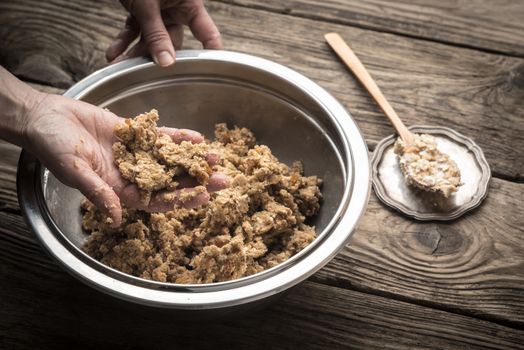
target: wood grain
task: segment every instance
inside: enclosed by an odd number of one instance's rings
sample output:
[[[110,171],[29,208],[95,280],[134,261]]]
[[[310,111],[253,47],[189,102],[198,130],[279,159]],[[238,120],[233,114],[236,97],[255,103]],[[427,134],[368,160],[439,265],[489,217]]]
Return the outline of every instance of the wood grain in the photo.
[[[490,320],[524,329],[524,218],[521,207],[524,196],[524,185],[493,179],[489,191],[489,196],[480,208],[451,223],[419,222],[405,218],[396,212],[386,209],[373,194],[367,211],[358,229],[344,250],[329,264],[314,276],[314,280],[337,286],[369,292],[418,303],[446,310]]]
[[[438,1],[426,0],[404,0],[399,1],[377,0],[327,0],[323,1],[309,0],[294,0],[288,1],[268,0],[264,1],[252,0],[218,0],[221,2],[265,10],[288,15],[308,18],[332,23],[336,23],[441,42],[466,47],[524,57],[524,20],[524,8],[519,0],[497,0],[496,2],[483,0],[442,0]]]
[[[315,281],[334,286],[362,291],[476,317],[519,328],[524,328],[524,235],[522,229],[524,222],[520,206],[524,193],[524,185],[493,178],[488,197],[480,208],[451,223],[427,223],[410,220],[383,206],[373,193],[366,213],[357,230],[347,246],[334,260],[311,278]],[[15,222],[6,222],[0,230],[10,241],[0,245],[0,255],[5,254],[18,261],[23,261],[28,251],[34,253],[36,243],[27,228]],[[10,153],[0,165],[0,212],[19,213],[14,181],[17,156]],[[42,262],[37,255],[30,259],[40,266]],[[0,143],[0,151],[5,144]],[[13,153],[19,152],[12,148]]]
[[[213,2],[209,4],[209,10],[224,35],[226,49],[245,52],[268,58],[289,66],[310,77],[333,94],[351,111],[372,148],[380,139],[394,132],[374,103],[322,40],[323,34],[330,31],[339,32],[359,56],[403,120],[409,125],[417,124],[446,125],[475,139],[484,150],[495,176],[518,181],[523,181],[524,159],[520,156],[524,148],[524,123],[519,122],[524,114],[524,60],[420,40],[328,23]],[[0,41],[7,43],[0,56],[3,63],[20,76],[33,81],[42,81],[55,86],[65,86],[104,65],[103,50],[118,31],[124,14],[113,1],[106,0],[93,7],[89,1],[68,2],[63,0],[54,0],[43,5],[34,0],[0,2]],[[42,64],[37,72],[24,68],[23,62],[35,56]],[[194,40],[187,40],[187,48],[201,47]],[[60,79],[55,70],[61,70],[66,75]],[[267,28],[279,28],[276,32]],[[41,26],[45,18],[46,26]]]
[[[20,148],[4,141],[0,139],[0,211],[5,211],[17,213],[20,213],[18,205],[16,190],[16,168],[20,152]]]
[[[15,260],[1,253],[0,258],[0,347],[21,349],[58,348],[72,344],[81,344],[82,348],[149,349],[162,349],[184,347],[195,349],[243,348],[248,349],[337,349],[348,348],[371,349],[397,349],[401,348],[420,349],[523,349],[524,330],[516,330],[491,323],[403,302],[309,282],[297,286],[285,297],[269,308],[232,319],[221,319],[199,322],[186,320],[177,322],[176,312],[153,309],[114,299],[78,282],[64,272],[34,266],[33,262]],[[0,234],[0,242],[3,247],[4,236]],[[0,218],[4,219],[6,214],[0,213]],[[21,226],[15,224],[15,231]],[[48,259],[39,252],[42,259]]]
[[[353,51],[341,37],[336,33],[329,33],[324,35],[325,40],[361,83],[367,91],[374,99],[377,104],[382,110],[406,146],[414,143],[414,137],[413,132],[409,131],[383,94],[360,60]]]
[[[271,59],[291,67],[311,78],[325,88],[344,104],[357,121],[371,148],[380,140],[394,131],[372,100],[355,79],[322,40],[323,34],[334,31],[339,33],[349,44],[362,61],[394,108],[406,124],[439,125],[447,126],[473,138],[483,149],[495,175],[510,179],[522,180],[524,160],[520,155],[524,147],[524,123],[519,122],[524,116],[524,59],[506,57],[434,43],[310,20],[282,15],[263,16],[263,12],[242,8],[233,8],[213,3],[209,11],[221,26],[229,49],[246,52]],[[266,28],[279,28],[277,36]],[[236,18],[233,22],[227,18]]]
[[[86,0],[64,1],[59,0],[43,1],[20,1],[8,0],[0,2],[0,53],[0,63],[14,74],[28,81],[62,88],[66,88],[95,70],[105,65],[105,50],[117,32],[119,27],[123,27],[124,13],[118,1],[90,1]]]
[[[18,149],[0,142],[0,323],[0,348],[35,348],[35,344],[56,348],[72,342],[80,342],[86,347],[109,347],[167,348],[175,345],[199,348],[217,347],[282,348],[408,348],[435,349],[472,348],[524,348],[524,221],[520,208],[524,194],[524,184],[493,178],[488,199],[479,209],[452,223],[420,223],[406,219],[384,207],[372,196],[368,210],[349,245],[327,266],[283,300],[267,310],[241,319],[207,324],[182,324],[172,321],[172,315],[118,301],[102,294],[72,279],[44,254],[20,216],[15,189],[15,173]],[[393,35],[219,3],[210,3],[209,10],[224,34],[227,48],[269,58],[298,70],[324,86],[352,111],[372,148],[375,143],[392,131],[370,99],[321,41],[325,32],[338,31],[353,47],[406,122],[448,125],[476,139],[484,149],[497,176],[522,181],[524,139],[521,120],[524,102],[524,60]],[[46,2],[0,1],[0,62],[22,77],[51,92],[61,92],[43,86],[65,87],[103,65],[103,51],[121,26],[124,15],[118,4],[108,0],[98,2],[54,0]],[[188,47],[199,47],[190,38]]]

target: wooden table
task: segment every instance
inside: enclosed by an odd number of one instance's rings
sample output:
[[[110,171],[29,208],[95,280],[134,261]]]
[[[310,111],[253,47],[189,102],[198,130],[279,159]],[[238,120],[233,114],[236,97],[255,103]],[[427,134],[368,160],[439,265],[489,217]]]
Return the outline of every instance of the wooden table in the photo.
[[[445,125],[473,138],[483,149],[493,171],[489,195],[481,207],[450,223],[412,221],[383,206],[373,193],[365,216],[349,244],[332,262],[269,309],[237,319],[199,324],[173,321],[171,315],[124,302],[96,291],[71,277],[46,255],[22,219],[14,186],[18,148],[0,143],[0,348],[56,349],[65,344],[76,344],[94,348],[172,348],[173,344],[190,347],[269,349],[278,348],[405,348],[448,349],[457,348],[524,349],[524,180],[524,2],[515,0],[412,1],[362,0],[263,0],[223,0],[208,3],[208,9],[223,34],[226,48],[268,58],[297,70],[327,89],[346,106],[358,123],[372,151],[378,140],[394,132],[376,106],[323,41],[323,33],[337,31],[350,43],[407,124]],[[103,52],[122,26],[125,14],[116,0],[91,1],[87,0],[4,0],[0,2],[0,63],[20,78],[42,90],[59,93],[83,77],[106,64]],[[199,48],[198,44],[186,33],[186,48]]]

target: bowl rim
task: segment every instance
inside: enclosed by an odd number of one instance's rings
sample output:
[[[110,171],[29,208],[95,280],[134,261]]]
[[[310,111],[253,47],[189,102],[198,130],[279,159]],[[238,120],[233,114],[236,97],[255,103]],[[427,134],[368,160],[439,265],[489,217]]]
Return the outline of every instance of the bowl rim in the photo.
[[[17,187],[20,204],[25,219],[46,250],[72,274],[97,289],[120,298],[148,305],[187,309],[210,309],[242,304],[277,294],[307,278],[327,263],[346,244],[363,214],[368,203],[371,183],[368,151],[360,130],[349,114],[337,100],[314,82],[293,70],[271,61],[250,55],[228,51],[183,50],[177,52],[177,60],[211,60],[245,65],[275,75],[301,90],[327,113],[341,137],[345,155],[344,163],[346,175],[343,197],[335,215],[326,227],[308,247],[286,261],[262,272],[235,280],[209,284],[177,284],[151,281],[126,274],[106,266],[84,253],[70,241],[55,224],[43,199],[42,182],[46,180],[43,166],[27,152],[23,150],[20,157],[17,178]],[[63,94],[78,99],[110,79],[155,65],[148,58],[134,58],[107,67],[93,73],[76,84]],[[78,254],[88,257],[96,267],[88,265]]]

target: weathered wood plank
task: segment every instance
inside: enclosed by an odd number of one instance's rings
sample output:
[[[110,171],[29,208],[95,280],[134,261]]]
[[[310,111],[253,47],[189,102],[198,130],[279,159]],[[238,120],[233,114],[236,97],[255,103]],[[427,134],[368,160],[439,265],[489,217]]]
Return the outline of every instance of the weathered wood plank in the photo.
[[[346,39],[361,58],[401,116],[409,124],[435,124],[449,126],[475,139],[484,150],[495,174],[504,178],[523,181],[524,161],[520,155],[524,149],[524,123],[521,123],[524,109],[524,59],[507,57],[384,33],[239,7],[214,2],[209,4],[209,10],[223,32],[227,49],[245,52],[275,60],[297,70],[316,81],[335,95],[353,114],[372,148],[375,143],[393,131],[372,101],[324,43],[321,35],[330,31],[337,31]],[[103,50],[118,31],[124,15],[118,4],[104,0],[98,7],[85,0],[72,3],[62,0],[42,3],[31,0],[1,2],[0,7],[0,41],[7,43],[1,48],[0,61],[17,74],[27,79],[65,87],[91,71],[104,65]],[[189,48],[201,47],[193,40],[188,40]],[[32,65],[35,60],[42,64]]]
[[[269,58],[294,68],[317,82],[336,96],[352,113],[371,146],[392,132],[391,126],[368,95],[323,41],[323,33],[337,31],[346,39],[365,64],[401,117],[409,124],[445,125],[474,138],[484,150],[495,174],[511,178],[520,178],[524,170],[524,160],[519,155],[524,148],[524,124],[517,122],[524,117],[524,59],[509,58],[445,45],[299,18],[280,15],[269,16],[260,11],[233,8],[213,3],[210,11],[223,30],[228,48]],[[278,28],[278,36],[266,28]]]
[[[376,293],[456,312],[524,328],[524,218],[521,207],[524,196],[524,185],[493,179],[488,197],[480,208],[451,223],[424,223],[405,218],[396,212],[386,209],[373,194],[367,211],[358,229],[344,250],[329,264],[314,276],[314,280],[338,286]]]
[[[95,70],[105,66],[105,50],[120,27],[123,27],[124,13],[118,2],[109,0],[93,2],[88,0],[70,1],[53,0],[44,2],[8,0],[0,2],[0,42],[0,63],[16,75],[29,81],[62,88],[66,88]]]
[[[317,43],[323,32],[335,29],[351,40],[351,44],[366,63],[387,94],[394,96],[393,104],[406,115],[408,121],[430,122],[432,112],[445,122],[469,135],[473,134],[485,149],[496,171],[502,174],[521,174],[522,127],[518,110],[522,105],[522,60],[465,50],[403,38],[279,15],[268,16],[262,11],[230,7],[220,4],[211,4],[210,11],[224,32],[228,48],[260,55],[288,65],[313,78],[336,95],[355,115],[371,144],[391,131],[372,103],[325,47]],[[489,199],[482,208],[453,224],[416,224],[384,209],[373,198],[367,215],[348,248],[330,265],[315,277],[320,281],[386,295],[486,318],[518,327],[522,326],[523,271],[522,256],[522,219],[518,210],[523,186],[494,179]],[[38,247],[34,242],[29,244],[19,235],[13,235],[14,222],[4,227],[5,249],[0,255],[21,261],[33,255],[35,264],[46,263],[36,258]],[[89,27],[92,36],[109,42],[122,15],[110,9],[108,16],[116,21]],[[64,4],[64,12],[84,11],[87,17],[77,15],[72,19],[87,18],[91,21],[102,21],[102,15],[92,13],[87,3],[77,2],[73,5]],[[67,72],[68,67],[74,67],[67,59],[52,61],[51,67],[59,66],[73,81],[82,75]],[[13,182],[7,178],[8,189],[1,200],[16,208]],[[100,57],[89,61],[82,58],[82,69],[89,71],[103,64]],[[47,9],[39,14],[41,20],[57,9],[59,2],[46,2]],[[282,28],[279,39],[265,32],[264,28]],[[30,23],[36,5],[23,12]],[[44,41],[40,54],[53,56],[44,49],[54,46]],[[463,118],[449,118],[448,114],[454,107]],[[0,24],[5,20],[4,2],[0,6]],[[64,33],[74,37],[73,25],[61,23],[70,27]],[[382,47],[388,55],[377,55],[374,47]],[[459,72],[448,72],[447,64],[457,66]],[[389,64],[402,61],[402,67],[392,69]],[[38,75],[30,73],[28,79],[39,81]],[[84,45],[83,34],[79,35],[77,45]],[[66,79],[56,85],[65,86],[71,82]],[[0,39],[6,32],[6,26],[1,26]],[[61,51],[54,50],[54,55],[61,58]],[[33,55],[28,43],[25,51]],[[21,42],[13,39],[12,48]],[[495,124],[490,120],[500,115]],[[418,115],[412,114],[416,104]],[[430,80],[424,81],[423,76],[430,76]],[[403,56],[410,56],[407,64]],[[510,157],[502,156],[509,150]],[[8,30],[8,39],[14,32]]]
[[[490,51],[524,57],[524,43],[522,39],[524,35],[524,7],[522,2],[511,0],[496,1],[476,0],[464,0],[460,1],[450,0],[439,1],[423,0],[396,1],[380,0],[329,0],[325,1],[303,0],[280,1],[276,0],[259,1],[255,0],[217,0],[221,2],[265,10],[295,16],[360,27],[379,31],[404,35]]]
[[[383,206],[373,193],[366,213],[357,231],[346,248],[328,265],[313,277],[314,281],[391,297],[485,319],[517,327],[524,327],[524,236],[522,229],[524,222],[520,207],[524,193],[524,185],[493,178],[489,197],[479,209],[452,223],[422,223],[407,219]],[[39,257],[37,246],[25,225],[10,216],[0,220],[0,232],[8,241],[0,245],[0,254],[9,255],[13,260],[22,261],[30,256],[35,269],[46,264]],[[0,161],[0,208],[10,208],[9,212],[19,213],[15,190],[14,175],[17,155],[4,157],[11,161]]]
[[[16,170],[18,159],[20,152],[20,148],[4,141],[0,139],[0,211],[19,212],[16,190]]]
[[[157,348],[190,347],[194,349],[206,348],[293,349],[298,347],[310,349],[337,349],[341,348],[384,349],[410,348],[417,349],[523,349],[524,332],[484,321],[385,298],[309,282],[299,285],[289,294],[267,309],[231,319],[196,322],[174,320],[177,313],[148,308],[118,300],[87,287],[61,271],[37,269],[23,261],[14,261],[8,256],[0,254],[0,347],[21,349],[52,348],[74,343],[90,348]]]

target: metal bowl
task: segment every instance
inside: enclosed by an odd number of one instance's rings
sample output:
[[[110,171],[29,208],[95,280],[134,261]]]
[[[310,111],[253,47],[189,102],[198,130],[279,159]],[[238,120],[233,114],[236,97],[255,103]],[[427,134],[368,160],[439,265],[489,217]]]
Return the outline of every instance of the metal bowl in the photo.
[[[145,58],[132,59],[108,67],[94,73],[78,83],[66,92],[66,96],[108,108],[118,115],[128,117],[155,108],[159,110],[161,125],[198,129],[210,138],[215,124],[221,122],[247,127],[254,131],[259,143],[268,145],[280,160],[289,164],[295,160],[301,160],[305,166],[305,173],[319,175],[325,181],[322,190],[324,198],[319,215],[313,220],[318,236],[308,247],[284,263],[255,275],[236,280],[212,284],[186,285],[156,282],[134,277],[105,266],[82,252],[80,248],[87,236],[82,230],[79,204],[83,197],[78,191],[62,184],[30,154],[24,151],[20,158],[17,178],[19,202],[26,220],[45,248],[72,274],[90,285],[111,295],[142,304],[183,310],[242,309],[265,302],[311,275],[325,265],[346,244],[364,211],[369,198],[370,182],[370,169],[366,144],[354,121],[341,105],[327,92],[309,79],[288,68],[264,59],[231,51],[178,51],[176,64],[170,68],[160,68]]]

